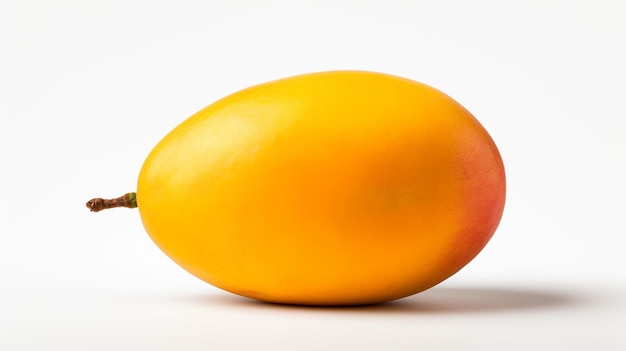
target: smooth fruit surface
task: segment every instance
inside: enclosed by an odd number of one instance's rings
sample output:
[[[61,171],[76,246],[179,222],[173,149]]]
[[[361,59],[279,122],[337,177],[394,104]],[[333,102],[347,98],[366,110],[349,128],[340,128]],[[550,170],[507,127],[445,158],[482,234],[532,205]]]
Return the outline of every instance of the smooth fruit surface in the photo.
[[[499,223],[505,202],[505,175],[501,157],[489,134],[469,112],[444,93],[415,81],[379,73],[352,71],[333,71],[296,76],[248,88],[221,99],[184,121],[155,146],[143,165],[138,180],[137,201],[144,227],[157,245],[178,264],[197,277],[224,290],[255,299],[283,303],[323,305],[338,305],[378,303],[407,296],[431,287],[452,275],[473,259],[493,235]]]

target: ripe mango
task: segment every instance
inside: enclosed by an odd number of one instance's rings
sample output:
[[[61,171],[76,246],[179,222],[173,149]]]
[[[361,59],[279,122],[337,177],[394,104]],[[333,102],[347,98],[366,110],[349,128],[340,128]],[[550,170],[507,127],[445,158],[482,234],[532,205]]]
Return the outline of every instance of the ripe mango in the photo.
[[[407,79],[380,73],[356,71],[330,71],[296,76],[250,87],[219,100],[190,117],[165,136],[148,155],[139,175],[135,201],[146,230],[158,247],[185,270],[216,287],[254,299],[280,303],[314,305],[348,305],[377,303],[405,297],[432,287],[457,272],[478,254],[494,233],[500,221],[505,201],[505,174],[502,159],[490,135],[472,115],[452,98],[429,86]]]

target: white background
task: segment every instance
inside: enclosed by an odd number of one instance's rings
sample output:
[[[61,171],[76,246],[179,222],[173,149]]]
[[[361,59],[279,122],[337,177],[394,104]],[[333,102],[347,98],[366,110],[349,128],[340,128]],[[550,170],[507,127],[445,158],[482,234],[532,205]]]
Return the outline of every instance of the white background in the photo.
[[[626,184],[625,134],[626,100],[626,11],[622,1],[391,1],[69,1],[3,0],[0,6],[0,239],[0,350],[583,350],[626,350]],[[507,207],[499,230],[483,252],[459,273],[427,292],[382,306],[335,309],[287,307],[257,303],[222,292],[185,273],[161,253],[144,232],[136,210],[113,210],[93,215],[83,205],[92,196],[114,197],[134,189],[138,171],[147,153],[162,136],[185,118],[216,99],[247,86],[295,74],[332,69],[365,69],[400,75],[435,86],[457,99],[479,118],[501,149],[508,175]]]

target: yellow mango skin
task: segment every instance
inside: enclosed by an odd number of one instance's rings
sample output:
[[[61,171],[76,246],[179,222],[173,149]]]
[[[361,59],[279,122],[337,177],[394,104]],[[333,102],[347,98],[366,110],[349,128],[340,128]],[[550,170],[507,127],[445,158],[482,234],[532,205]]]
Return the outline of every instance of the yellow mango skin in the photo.
[[[473,259],[493,235],[502,215],[505,199],[505,171],[497,147],[480,123],[453,99],[435,89],[415,81],[379,73],[355,71],[333,71],[296,76],[251,87],[221,99],[184,121],[157,144],[145,161],[138,178],[137,200],[143,224],[153,240],[169,257],[192,274],[217,287],[247,297],[270,302],[312,305],[349,305],[378,303],[408,296],[431,287],[452,275]]]

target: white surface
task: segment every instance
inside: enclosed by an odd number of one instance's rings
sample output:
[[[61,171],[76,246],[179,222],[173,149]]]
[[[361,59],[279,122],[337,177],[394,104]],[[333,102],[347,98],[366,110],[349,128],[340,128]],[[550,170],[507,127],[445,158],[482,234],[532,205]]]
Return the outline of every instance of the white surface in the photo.
[[[625,200],[626,28],[621,1],[241,1],[8,1],[0,3],[0,159],[2,163],[0,216],[0,350],[402,350],[626,350],[626,252]],[[285,307],[256,303],[223,293],[193,278],[170,262],[145,235],[136,211],[117,210],[96,215],[88,212],[83,203],[93,196],[113,197],[134,189],[138,169],[152,146],[169,130],[197,110],[227,94],[256,83],[304,72],[344,68],[382,71],[429,83],[456,98],[478,117],[499,145],[508,171],[508,201],[501,227],[484,251],[459,273],[432,290],[391,304],[365,308],[333,309]]]

